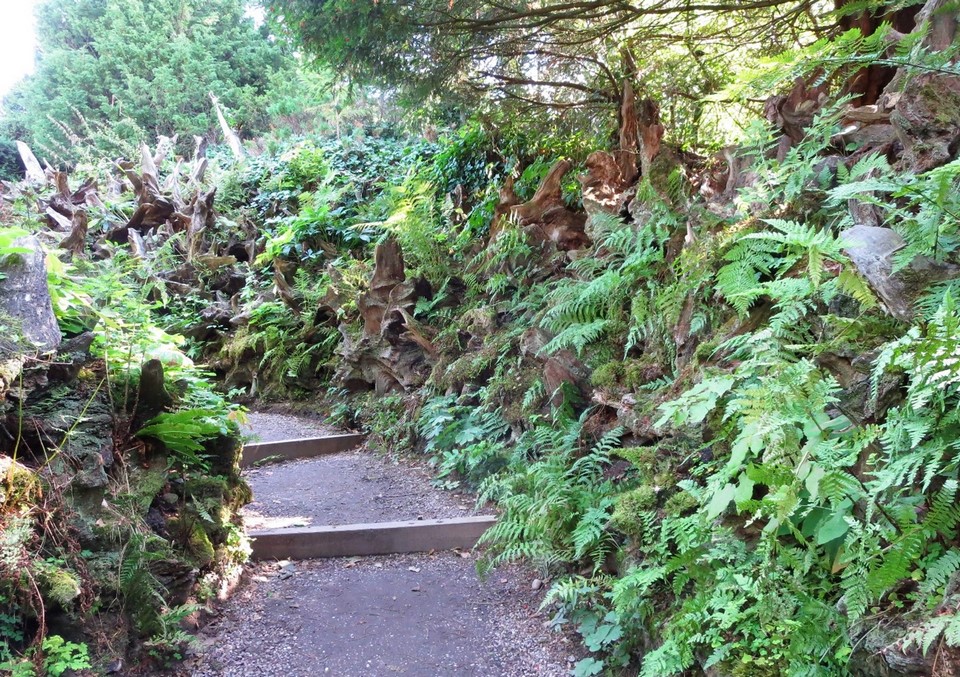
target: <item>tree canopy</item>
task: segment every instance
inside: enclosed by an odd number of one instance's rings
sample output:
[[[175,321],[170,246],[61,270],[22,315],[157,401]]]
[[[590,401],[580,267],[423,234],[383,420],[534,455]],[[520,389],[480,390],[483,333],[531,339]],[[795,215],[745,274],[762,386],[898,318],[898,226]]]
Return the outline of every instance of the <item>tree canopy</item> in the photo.
[[[639,3],[620,0],[559,0],[543,2],[457,0],[357,2],[353,0],[271,0],[271,17],[323,62],[334,63],[358,81],[399,87],[413,98],[436,97],[458,99],[471,108],[484,101],[497,107],[507,101],[523,108],[549,107],[555,111],[615,107],[625,76],[668,102],[665,112],[684,124],[699,126],[704,108],[703,99],[720,91],[732,76],[732,64],[747,65],[754,59],[808,43],[841,27],[842,17],[832,4],[807,0],[768,0],[697,2],[666,0]],[[869,3],[857,3],[859,12]]]
[[[241,130],[254,131],[263,124],[263,98],[271,83],[291,64],[280,47],[268,40],[245,14],[244,0],[48,0],[37,8],[37,31],[39,38],[36,72],[4,99],[6,135],[25,139],[48,155],[70,160],[78,141],[88,141],[102,151],[113,152],[133,142],[165,135],[207,135],[218,125],[208,94],[214,94],[235,117],[230,121]]]

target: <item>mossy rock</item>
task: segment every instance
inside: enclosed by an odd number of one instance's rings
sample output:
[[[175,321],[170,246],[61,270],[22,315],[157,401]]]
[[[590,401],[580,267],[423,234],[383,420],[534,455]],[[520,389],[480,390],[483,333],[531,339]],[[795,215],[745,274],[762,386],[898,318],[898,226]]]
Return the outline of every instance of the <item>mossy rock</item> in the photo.
[[[201,567],[209,566],[216,559],[216,551],[209,537],[203,528],[199,523],[193,525],[188,543],[188,547],[189,553]]]
[[[204,449],[210,461],[210,473],[215,476],[234,477],[239,477],[239,463],[242,450],[242,437],[238,434],[220,435],[204,442]]]
[[[654,356],[643,357],[645,358],[621,360],[612,360],[595,369],[591,377],[591,385],[608,390],[621,389],[627,391],[634,391],[647,384],[662,378],[665,374],[665,370],[659,359]]]
[[[80,581],[76,574],[63,568],[52,565],[45,565],[39,568],[40,585],[45,598],[50,599],[65,607],[81,595],[82,589]]]
[[[510,369],[495,383],[491,381],[489,390],[497,393],[497,399],[500,404],[503,417],[506,421],[513,423],[527,420],[530,413],[524,406],[524,401],[528,393],[541,376],[541,369],[533,366]]]
[[[237,479],[232,488],[235,503],[235,507],[237,510],[253,501],[253,493],[248,483],[243,479]]]
[[[477,352],[467,354],[451,363],[446,370],[438,380],[440,387],[446,389],[452,389],[456,390],[462,388],[465,384],[481,380],[484,373],[488,371],[497,357],[497,351],[491,348],[485,348]]]
[[[627,447],[614,452],[619,456],[631,462],[639,472],[641,476],[649,480],[657,470],[659,463],[659,450],[657,446],[646,446],[642,447]]]
[[[216,550],[201,521],[192,517],[177,517],[169,520],[167,525],[171,534],[175,534],[184,547],[186,555],[200,568],[207,567],[216,560]]]
[[[653,475],[653,484],[661,491],[675,486],[677,479],[676,473],[671,468],[666,470],[661,470]]]
[[[664,377],[666,373],[663,365],[660,360],[654,357],[646,357],[646,358],[626,360],[623,364],[623,382],[627,389],[633,391],[639,388]]]
[[[208,499],[217,502],[226,502],[229,494],[229,486],[227,480],[222,477],[194,476],[187,479],[184,484],[184,494],[187,499],[192,498],[202,502]]]
[[[129,496],[142,514],[146,513],[157,496],[162,493],[168,481],[168,471],[164,463],[155,463],[148,467],[131,467],[129,485],[131,489]]]
[[[701,363],[713,361],[714,357],[714,354],[722,343],[721,338],[714,338],[703,342],[698,345],[694,354],[697,361]]]

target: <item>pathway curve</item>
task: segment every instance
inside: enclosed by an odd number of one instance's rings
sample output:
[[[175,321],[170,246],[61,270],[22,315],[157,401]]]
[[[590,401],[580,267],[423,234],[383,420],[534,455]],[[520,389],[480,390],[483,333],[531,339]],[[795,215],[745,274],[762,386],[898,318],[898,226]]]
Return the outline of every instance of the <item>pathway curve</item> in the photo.
[[[475,553],[449,551],[408,555],[250,564],[247,580],[200,634],[203,648],[189,665],[196,677],[306,677],[316,675],[347,677],[439,676],[558,677],[568,674],[577,648],[562,634],[549,630],[546,615],[538,610],[543,592],[534,590],[534,575],[521,567],[500,568],[482,582],[477,575]],[[447,517],[471,513],[469,498],[435,490],[423,469],[362,451],[262,467],[246,473],[257,500],[247,508],[246,521],[273,527]],[[281,414],[251,415],[253,429],[263,441],[293,437],[285,432],[298,431],[299,436],[333,433],[318,422]]]

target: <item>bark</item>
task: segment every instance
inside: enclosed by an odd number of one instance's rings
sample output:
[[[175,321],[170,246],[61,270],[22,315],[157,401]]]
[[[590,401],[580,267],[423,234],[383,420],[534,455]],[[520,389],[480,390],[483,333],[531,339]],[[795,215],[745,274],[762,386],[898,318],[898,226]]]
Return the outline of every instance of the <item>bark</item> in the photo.
[[[360,297],[358,304],[364,323],[364,335],[369,336],[379,335],[385,312],[390,300],[390,295],[396,286],[405,281],[404,262],[399,244],[395,238],[391,237],[376,247],[375,254],[375,267],[370,286],[370,291]]]
[[[641,174],[646,177],[651,176],[652,163],[659,153],[665,130],[660,122],[659,107],[653,100],[648,98],[640,102],[640,112],[638,122],[640,137],[640,156]]]
[[[173,404],[173,399],[167,392],[164,385],[164,373],[163,364],[158,359],[151,359],[144,363],[141,368],[136,408],[136,421],[140,425],[159,414]]]
[[[619,169],[620,190],[633,185],[639,175],[638,160],[641,145],[640,130],[640,121],[637,114],[637,108],[633,86],[628,78],[623,84],[620,112],[619,149],[615,154],[616,162]]]

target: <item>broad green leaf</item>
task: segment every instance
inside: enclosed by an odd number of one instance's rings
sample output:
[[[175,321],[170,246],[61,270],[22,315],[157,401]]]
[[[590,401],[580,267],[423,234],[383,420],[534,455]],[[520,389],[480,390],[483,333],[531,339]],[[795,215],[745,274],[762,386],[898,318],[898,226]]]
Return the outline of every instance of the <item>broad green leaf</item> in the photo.
[[[819,546],[835,540],[845,535],[850,528],[843,515],[838,513],[833,517],[822,524],[817,530],[816,537],[816,541]]]

